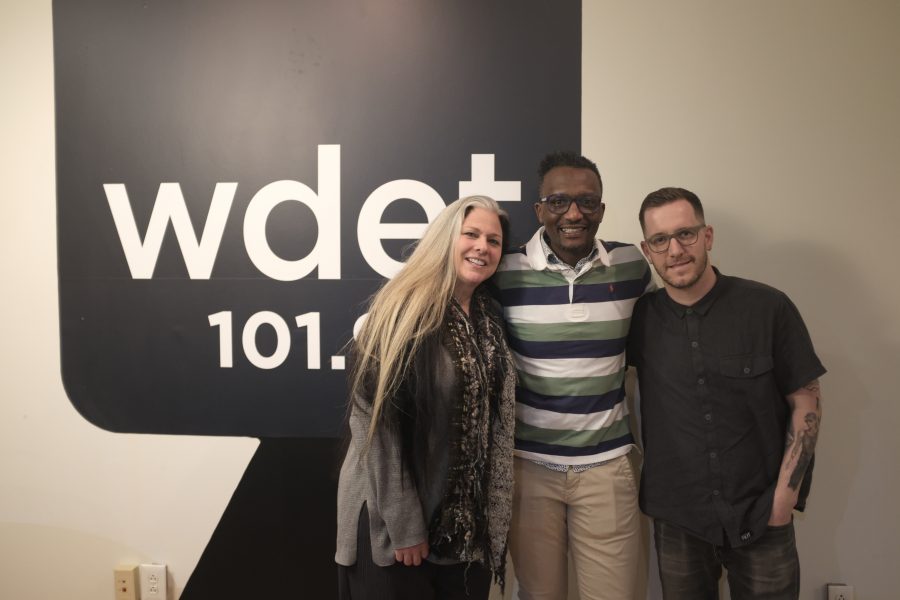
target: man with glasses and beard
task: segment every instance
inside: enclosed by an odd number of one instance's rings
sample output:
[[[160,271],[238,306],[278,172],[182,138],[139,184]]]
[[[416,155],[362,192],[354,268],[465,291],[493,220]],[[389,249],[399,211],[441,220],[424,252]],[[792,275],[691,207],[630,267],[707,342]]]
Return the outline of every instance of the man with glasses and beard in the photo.
[[[662,280],[665,288],[643,297],[636,306],[628,346],[628,363],[637,367],[644,452],[640,499],[641,510],[652,518],[664,600],[716,599],[722,567],[726,569],[733,600],[799,598],[799,565],[792,521],[792,509],[803,510],[808,492],[821,412],[818,378],[825,373],[798,310],[785,294],[761,283],[724,275],[708,262],[713,243],[713,227],[706,225],[700,198],[682,188],[663,188],[648,195],[640,208],[639,219],[645,239],[640,246]]]
[[[640,547],[640,526],[635,473],[629,455],[634,447],[624,395],[625,349],[632,308],[639,297],[654,286],[649,268],[636,246],[595,239],[605,208],[599,171],[593,162],[574,153],[560,152],[546,156],[539,167],[540,200],[534,206],[541,227],[522,248],[505,256],[495,277],[496,296],[504,308],[510,344],[518,369],[514,474],[515,484],[510,549],[522,600],[567,598],[568,557],[571,552],[581,600],[635,597]]]

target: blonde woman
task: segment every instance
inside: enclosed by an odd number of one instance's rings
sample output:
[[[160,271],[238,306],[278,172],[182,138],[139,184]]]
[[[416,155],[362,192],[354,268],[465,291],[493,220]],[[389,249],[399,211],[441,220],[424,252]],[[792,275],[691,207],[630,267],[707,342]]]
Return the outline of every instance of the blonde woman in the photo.
[[[427,229],[403,269],[376,293],[354,346],[349,419],[350,441],[339,480],[337,551],[340,598],[356,600],[373,599],[487,598],[492,574],[502,584],[511,509],[515,370],[497,310],[481,284],[496,271],[508,229],[508,218],[495,201],[482,195],[459,199],[447,207]]]

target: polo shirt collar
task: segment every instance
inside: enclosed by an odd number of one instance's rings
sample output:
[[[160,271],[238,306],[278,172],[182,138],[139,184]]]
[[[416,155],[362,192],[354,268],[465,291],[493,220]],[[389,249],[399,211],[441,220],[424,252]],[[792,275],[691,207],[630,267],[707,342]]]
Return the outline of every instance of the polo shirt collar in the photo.
[[[533,269],[538,270],[547,270],[549,263],[551,254],[559,264],[565,264],[556,257],[545,240],[544,235],[546,230],[542,225],[536,232],[526,245],[526,253]],[[598,239],[594,239],[594,247],[590,255],[592,263],[599,263],[606,267],[610,267],[610,257],[604,245]]]
[[[716,280],[714,285],[707,294],[692,306],[689,307],[678,303],[671,298],[667,292],[663,294],[667,304],[678,318],[683,318],[689,311],[705,316],[725,288],[728,284],[728,277],[721,274],[719,270],[713,266],[713,270],[716,275]]]

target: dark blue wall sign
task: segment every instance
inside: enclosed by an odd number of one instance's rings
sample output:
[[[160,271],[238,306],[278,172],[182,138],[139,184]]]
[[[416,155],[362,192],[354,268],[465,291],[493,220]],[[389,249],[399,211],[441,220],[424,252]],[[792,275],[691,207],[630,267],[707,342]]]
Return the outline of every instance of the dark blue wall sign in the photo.
[[[514,241],[523,242],[534,228],[535,167],[547,150],[580,147],[580,3],[535,0],[500,2],[399,1],[294,2],[69,0],[54,2],[60,306],[63,380],[71,402],[89,421],[112,431],[280,437],[335,435],[346,399],[345,345],[370,293],[397,268],[403,249],[447,202],[471,193],[486,193],[502,201],[514,218]]]

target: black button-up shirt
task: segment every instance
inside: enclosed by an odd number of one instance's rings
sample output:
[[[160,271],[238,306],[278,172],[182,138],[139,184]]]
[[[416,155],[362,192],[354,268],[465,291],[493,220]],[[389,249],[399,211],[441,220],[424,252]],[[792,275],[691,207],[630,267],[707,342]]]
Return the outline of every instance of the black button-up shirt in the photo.
[[[716,270],[717,280],[712,290],[691,308],[675,303],[664,289],[643,296],[635,307],[628,345],[627,361],[638,368],[642,433],[645,454],[640,493],[641,509],[647,514],[679,526],[712,543],[722,546],[726,537],[732,547],[751,543],[765,532],[783,455],[790,409],[784,398],[825,373],[799,312],[785,294],[764,284],[723,275]],[[798,506],[803,505],[811,473],[807,474]]]

